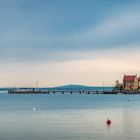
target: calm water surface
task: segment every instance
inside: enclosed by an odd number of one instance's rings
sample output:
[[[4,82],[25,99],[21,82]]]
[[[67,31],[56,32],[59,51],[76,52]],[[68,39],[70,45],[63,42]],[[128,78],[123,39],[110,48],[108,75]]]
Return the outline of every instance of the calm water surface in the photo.
[[[66,94],[64,95],[60,94],[56,95],[16,95],[0,94],[0,140],[101,140],[105,139],[110,140],[140,140],[140,95],[85,95],[75,94],[70,95]],[[106,121],[108,117],[112,120],[112,125],[109,127],[106,126]]]

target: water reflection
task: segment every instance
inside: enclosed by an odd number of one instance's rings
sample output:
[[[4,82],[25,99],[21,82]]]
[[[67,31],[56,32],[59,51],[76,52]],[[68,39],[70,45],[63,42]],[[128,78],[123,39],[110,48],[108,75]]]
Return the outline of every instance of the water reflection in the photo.
[[[138,108],[137,110],[137,106],[136,108],[132,108],[126,109],[123,111],[123,131],[124,135],[133,139],[134,138],[138,136],[140,128],[140,124],[139,120],[140,112]]]
[[[129,97],[130,102],[128,102],[128,97],[126,96],[90,96],[74,96],[74,95],[66,97],[66,96],[37,96],[13,96],[9,97],[3,96],[0,99],[0,140],[26,140],[30,139],[39,140],[99,140],[105,139],[110,140],[133,140],[131,139],[139,140],[140,138],[139,134],[140,130],[140,124],[139,119],[140,113],[139,109],[140,105],[140,97]],[[112,123],[109,127],[105,124],[108,117],[111,119]]]

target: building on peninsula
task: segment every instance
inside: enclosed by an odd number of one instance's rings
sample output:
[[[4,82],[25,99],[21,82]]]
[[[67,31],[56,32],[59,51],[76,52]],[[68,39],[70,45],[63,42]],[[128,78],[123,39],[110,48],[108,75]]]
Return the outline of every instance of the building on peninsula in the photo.
[[[140,78],[137,77],[137,74],[133,75],[124,75],[123,80],[123,87],[125,91],[137,91],[138,89],[138,84],[139,86],[138,79],[140,80]]]

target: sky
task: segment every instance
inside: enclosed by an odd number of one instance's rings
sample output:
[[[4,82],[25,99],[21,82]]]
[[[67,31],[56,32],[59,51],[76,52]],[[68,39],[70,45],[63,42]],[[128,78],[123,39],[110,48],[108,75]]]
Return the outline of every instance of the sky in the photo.
[[[58,0],[0,0],[0,87],[12,87],[27,86],[25,87],[36,86],[38,80],[38,86],[45,87],[50,87],[71,84],[79,84],[93,86],[113,86],[116,80],[122,81],[123,74],[136,74],[140,75],[140,67],[139,63],[140,57],[139,53],[140,51],[140,0]]]

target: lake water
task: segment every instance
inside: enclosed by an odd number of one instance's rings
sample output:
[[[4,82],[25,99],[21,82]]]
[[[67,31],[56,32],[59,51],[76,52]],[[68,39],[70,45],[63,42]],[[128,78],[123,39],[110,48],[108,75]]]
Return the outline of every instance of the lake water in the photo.
[[[16,95],[0,94],[0,140],[107,140],[140,140],[140,95],[89,95],[71,94],[39,95]],[[108,117],[113,121],[110,127],[106,126],[106,121]]]

